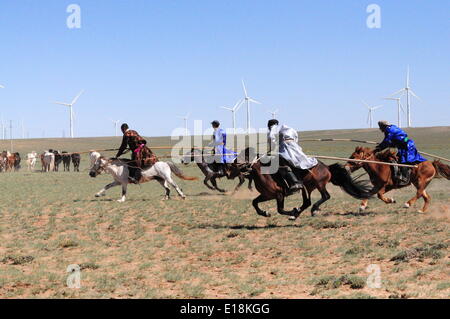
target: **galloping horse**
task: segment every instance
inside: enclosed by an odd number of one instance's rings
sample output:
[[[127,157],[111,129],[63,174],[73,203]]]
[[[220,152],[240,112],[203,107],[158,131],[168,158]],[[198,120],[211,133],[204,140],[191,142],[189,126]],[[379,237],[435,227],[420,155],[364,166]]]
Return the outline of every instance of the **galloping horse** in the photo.
[[[107,159],[103,157],[98,157],[90,171],[89,175],[94,178],[103,171],[110,173],[115,181],[107,185],[94,196],[96,197],[105,196],[105,191],[112,187],[122,185],[122,197],[117,202],[124,202],[126,198],[126,193],[129,182],[128,178],[129,176],[128,161],[117,159]],[[171,176],[172,172],[181,179],[186,180],[195,180],[198,178],[185,176],[172,162],[160,162],[155,163],[154,165],[147,169],[142,169],[142,174],[141,183],[152,180],[156,180],[163,186],[166,191],[165,195],[165,199],[170,199],[170,190],[169,185],[175,188],[179,195],[185,200],[185,196],[180,188],[173,180]]]
[[[311,169],[303,171],[302,179],[304,184],[302,191],[303,205],[288,212],[284,210],[284,200],[288,195],[284,186],[277,173],[273,174],[263,174],[262,169],[263,165],[260,160],[260,157],[254,153],[253,149],[247,148],[245,151],[244,160],[241,153],[233,165],[241,170],[241,172],[248,172],[254,180],[256,188],[260,194],[252,203],[258,215],[270,218],[271,214],[264,211],[259,208],[259,203],[271,200],[276,200],[278,213],[284,215],[289,215],[291,220],[295,220],[299,215],[311,205],[311,194],[316,188],[321,194],[321,199],[312,205],[311,214],[313,217],[316,212],[320,211],[320,205],[330,199],[331,197],[326,188],[327,183],[331,182],[335,185],[339,186],[348,194],[358,199],[366,199],[372,196],[371,188],[365,181],[355,181],[350,175],[347,170],[338,164],[328,166],[321,162]]]
[[[427,212],[431,201],[431,197],[425,190],[428,185],[437,174],[450,180],[450,166],[444,164],[439,161],[425,161],[412,168],[411,174],[410,183],[399,187],[395,182],[393,175],[392,169],[387,165],[373,163],[353,162],[347,162],[346,167],[352,172],[362,168],[368,173],[371,181],[377,194],[379,199],[388,204],[397,202],[392,198],[386,198],[384,194],[393,189],[399,189],[413,184],[417,190],[416,195],[404,204],[405,209],[411,207],[419,198],[423,197],[425,203],[423,207],[419,212]],[[350,158],[355,159],[368,160],[384,162],[390,162],[398,160],[396,154],[388,150],[384,152],[374,153],[373,149],[365,147],[357,147]],[[368,200],[364,198],[358,210],[363,211],[368,207]]]
[[[191,162],[195,162],[204,175],[205,177],[203,182],[205,186],[212,190],[217,190],[222,193],[226,192],[226,190],[219,188],[216,181],[217,178],[221,178],[226,176],[229,179],[239,178],[239,183],[235,188],[233,192],[235,192],[242,186],[245,181],[245,178],[249,179],[248,188],[250,190],[252,190],[252,180],[250,176],[245,176],[237,170],[232,166],[225,172],[216,172],[214,169],[214,164],[210,161],[205,161],[205,158],[209,157],[213,157],[213,155],[204,155],[202,151],[192,148],[182,159],[182,163],[187,164]],[[213,186],[208,185],[209,180]],[[229,177],[232,175],[234,177]]]

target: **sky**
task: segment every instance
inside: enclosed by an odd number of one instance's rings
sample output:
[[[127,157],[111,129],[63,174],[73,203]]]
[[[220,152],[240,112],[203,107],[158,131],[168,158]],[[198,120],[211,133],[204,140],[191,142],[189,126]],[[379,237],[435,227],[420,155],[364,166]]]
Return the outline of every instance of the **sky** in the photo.
[[[243,94],[241,79],[245,80],[249,95],[263,104],[251,106],[252,127],[265,127],[271,110],[279,109],[278,120],[301,131],[310,130],[360,128],[367,127],[367,110],[361,99],[372,105],[384,105],[374,113],[374,120],[397,121],[395,102],[381,99],[404,87],[407,65],[411,70],[411,87],[421,100],[412,99],[412,124],[417,127],[450,125],[450,1],[446,0],[370,0],[315,1],[291,0],[272,1],[250,0],[39,0],[0,0],[0,82],[5,88],[0,90],[0,113],[5,123],[12,119],[14,138],[22,137],[21,124],[23,120],[26,137],[35,138],[69,136],[69,113],[67,108],[51,103],[55,101],[70,102],[81,89],[86,90],[75,106],[75,137],[114,136],[113,119],[125,122],[145,136],[165,136],[184,124],[180,117],[190,113],[189,128],[193,127],[193,120],[203,120],[206,128],[212,120],[219,120],[223,127],[231,127],[231,113],[219,107],[233,105]],[[366,11],[369,4],[377,4],[381,10],[381,28],[368,28],[366,21],[370,14]],[[68,28],[66,21],[70,14],[66,10],[71,3],[80,6],[81,28]],[[244,106],[237,112],[237,127],[245,127],[246,114]]]

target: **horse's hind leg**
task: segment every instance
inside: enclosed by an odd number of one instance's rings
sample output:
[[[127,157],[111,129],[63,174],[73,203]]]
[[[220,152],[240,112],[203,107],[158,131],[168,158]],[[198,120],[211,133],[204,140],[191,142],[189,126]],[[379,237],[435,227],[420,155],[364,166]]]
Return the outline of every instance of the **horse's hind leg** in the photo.
[[[122,183],[122,195],[121,199],[120,199],[117,201],[121,203],[125,202],[126,199],[127,185],[125,182],[123,185]]]
[[[220,192],[224,193],[227,191],[223,189],[222,189],[217,186],[216,177],[212,177],[211,180],[212,185],[213,183],[214,188]]]
[[[206,186],[210,189],[212,190],[216,190],[216,189],[208,184],[208,182],[211,178],[211,176],[206,176],[203,182],[205,186]]]
[[[169,175],[168,178],[164,181],[169,184],[173,187],[174,187],[177,192],[182,198],[183,199],[187,198],[186,197],[180,188],[173,180]],[[167,183],[166,185],[168,186]]]
[[[332,197],[330,195],[328,192],[325,187],[321,188],[320,187],[319,191],[321,194],[321,199],[314,204],[311,209],[311,216],[314,216],[316,212],[320,211],[320,205],[321,205]]]
[[[427,187],[431,180],[426,181],[422,179],[418,179],[420,180],[415,183],[414,184],[417,189],[416,195],[407,202],[405,203],[405,207],[408,208],[412,206],[420,197],[423,197],[425,202],[424,206],[423,206],[422,210],[419,210],[419,212],[426,212],[430,204],[431,198],[425,190],[426,186]]]
[[[165,194],[164,198],[165,200],[169,200],[170,198],[170,189],[168,183],[164,180],[158,180],[158,181],[162,186],[165,190]]]
[[[120,183],[116,181],[113,182],[107,185],[97,193],[96,192],[95,197],[105,196],[106,190],[107,190],[115,186],[121,185],[120,184]]]

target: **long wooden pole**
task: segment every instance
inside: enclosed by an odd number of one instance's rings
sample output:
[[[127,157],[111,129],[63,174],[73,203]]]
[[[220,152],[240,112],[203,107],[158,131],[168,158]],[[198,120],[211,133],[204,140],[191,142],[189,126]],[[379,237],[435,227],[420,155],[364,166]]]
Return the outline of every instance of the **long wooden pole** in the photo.
[[[330,159],[344,161],[356,162],[373,163],[377,164],[393,166],[407,167],[414,168],[418,166],[416,165],[410,165],[404,164],[390,163],[377,161],[365,160],[353,159],[336,157],[328,156],[313,155],[309,155],[310,157],[326,159]]]

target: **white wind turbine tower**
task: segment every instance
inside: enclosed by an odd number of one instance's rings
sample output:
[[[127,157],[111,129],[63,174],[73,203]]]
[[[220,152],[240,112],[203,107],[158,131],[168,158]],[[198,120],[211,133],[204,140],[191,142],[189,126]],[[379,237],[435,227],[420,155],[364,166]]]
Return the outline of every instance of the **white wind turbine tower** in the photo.
[[[365,101],[362,101],[368,109],[369,110],[368,114],[367,123],[369,123],[371,129],[372,127],[373,129],[373,111],[381,107],[382,107],[382,105],[374,106],[372,107],[368,105]]]
[[[397,101],[397,105],[398,121],[398,127],[401,127],[401,111],[405,112],[404,111],[403,107],[401,103],[401,98],[393,98],[389,97],[387,98],[383,98],[386,100],[390,100]]]
[[[267,113],[271,114],[273,120],[274,119],[276,118],[276,115],[279,111],[279,109],[274,110],[276,111],[270,111]]]
[[[241,106],[244,101],[243,99],[240,99],[232,108],[228,107],[221,107],[221,108],[228,110],[232,112],[232,117],[233,133],[236,134],[236,119],[235,117],[236,113]]]
[[[185,136],[188,136],[188,121],[190,114],[189,112],[187,115],[183,117],[178,117],[181,118],[184,122],[185,132]]]
[[[79,97],[83,94],[84,90],[82,90],[72,101],[71,103],[55,102],[53,103],[69,107],[70,117],[70,137],[72,138],[74,137],[73,130],[73,107],[74,105],[77,101]]]
[[[407,70],[406,83],[406,87],[390,95],[391,97],[398,94],[402,93],[406,94],[406,98],[407,126],[408,128],[411,127],[411,106],[410,101],[411,99],[410,94],[420,100],[420,99],[412,90],[409,85],[409,75],[410,71],[409,70],[409,66],[408,66]]]
[[[253,102],[251,103],[261,104],[261,103],[250,97],[248,95],[245,85],[244,81],[242,79],[242,83],[244,92],[244,102],[246,102],[247,110],[247,133],[250,133],[251,126],[250,117],[250,103]]]
[[[110,122],[111,120],[114,124],[115,136],[118,136],[118,125],[120,121],[121,120],[116,120],[110,119]]]

